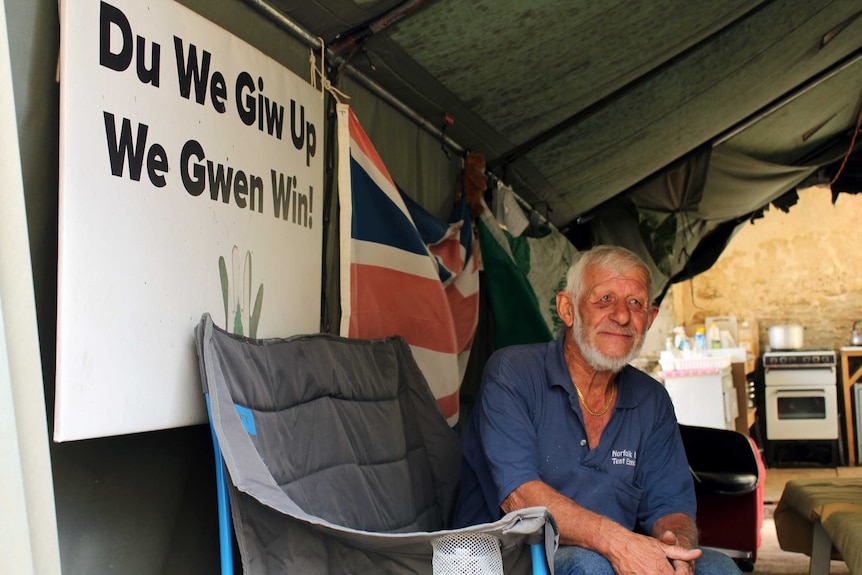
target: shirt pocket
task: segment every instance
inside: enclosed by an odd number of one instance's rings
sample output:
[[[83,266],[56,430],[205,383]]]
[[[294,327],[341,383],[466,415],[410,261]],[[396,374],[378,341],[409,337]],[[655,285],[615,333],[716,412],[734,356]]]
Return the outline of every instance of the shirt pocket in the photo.
[[[635,528],[637,521],[639,507],[644,494],[644,490],[620,477],[614,477],[613,482],[613,492],[616,499],[616,506],[620,515],[617,519],[624,526],[631,530]]]

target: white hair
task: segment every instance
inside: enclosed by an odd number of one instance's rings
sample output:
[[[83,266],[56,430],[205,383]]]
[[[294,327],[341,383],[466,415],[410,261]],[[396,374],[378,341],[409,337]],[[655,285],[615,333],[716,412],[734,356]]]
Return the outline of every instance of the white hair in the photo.
[[[642,271],[646,279],[646,286],[649,297],[652,287],[650,270],[638,256],[629,250],[620,246],[600,245],[581,253],[579,259],[571,265],[567,273],[565,290],[571,297],[573,302],[578,302],[583,286],[583,279],[588,269],[594,266],[622,275],[634,269],[638,269]]]

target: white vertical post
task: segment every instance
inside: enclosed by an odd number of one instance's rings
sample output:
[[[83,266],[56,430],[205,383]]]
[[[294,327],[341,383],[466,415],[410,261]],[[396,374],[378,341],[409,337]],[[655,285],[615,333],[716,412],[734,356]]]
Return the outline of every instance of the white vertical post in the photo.
[[[812,543],[809,568],[809,575],[828,575],[830,571],[830,563],[832,546],[832,542],[829,536],[824,529],[819,518],[813,522]]]
[[[51,575],[60,573],[59,551],[43,386],[29,245],[15,113],[5,2],[0,0],[0,123],[4,128],[0,133],[0,172],[4,180],[0,190],[0,519],[0,573]]]

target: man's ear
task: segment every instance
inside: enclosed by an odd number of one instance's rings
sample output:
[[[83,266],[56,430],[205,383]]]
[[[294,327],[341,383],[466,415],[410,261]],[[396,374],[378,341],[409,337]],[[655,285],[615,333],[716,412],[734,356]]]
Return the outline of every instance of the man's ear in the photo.
[[[647,330],[651,327],[660,310],[659,306],[652,304],[650,307],[648,323]]]
[[[563,322],[568,327],[572,327],[574,320],[575,307],[571,297],[566,291],[559,291],[556,296],[556,307],[558,315]]]

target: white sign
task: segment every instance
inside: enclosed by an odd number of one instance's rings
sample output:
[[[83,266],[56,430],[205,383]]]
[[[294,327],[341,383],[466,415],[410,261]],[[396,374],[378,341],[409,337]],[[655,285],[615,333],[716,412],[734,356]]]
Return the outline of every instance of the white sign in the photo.
[[[57,378],[54,440],[63,441],[169,428],[205,422],[206,418],[192,331],[205,311],[227,330],[258,338],[318,332],[320,315],[323,203],[323,104],[319,92],[272,59],[182,6],[167,0],[65,0],[61,7],[61,90]]]

